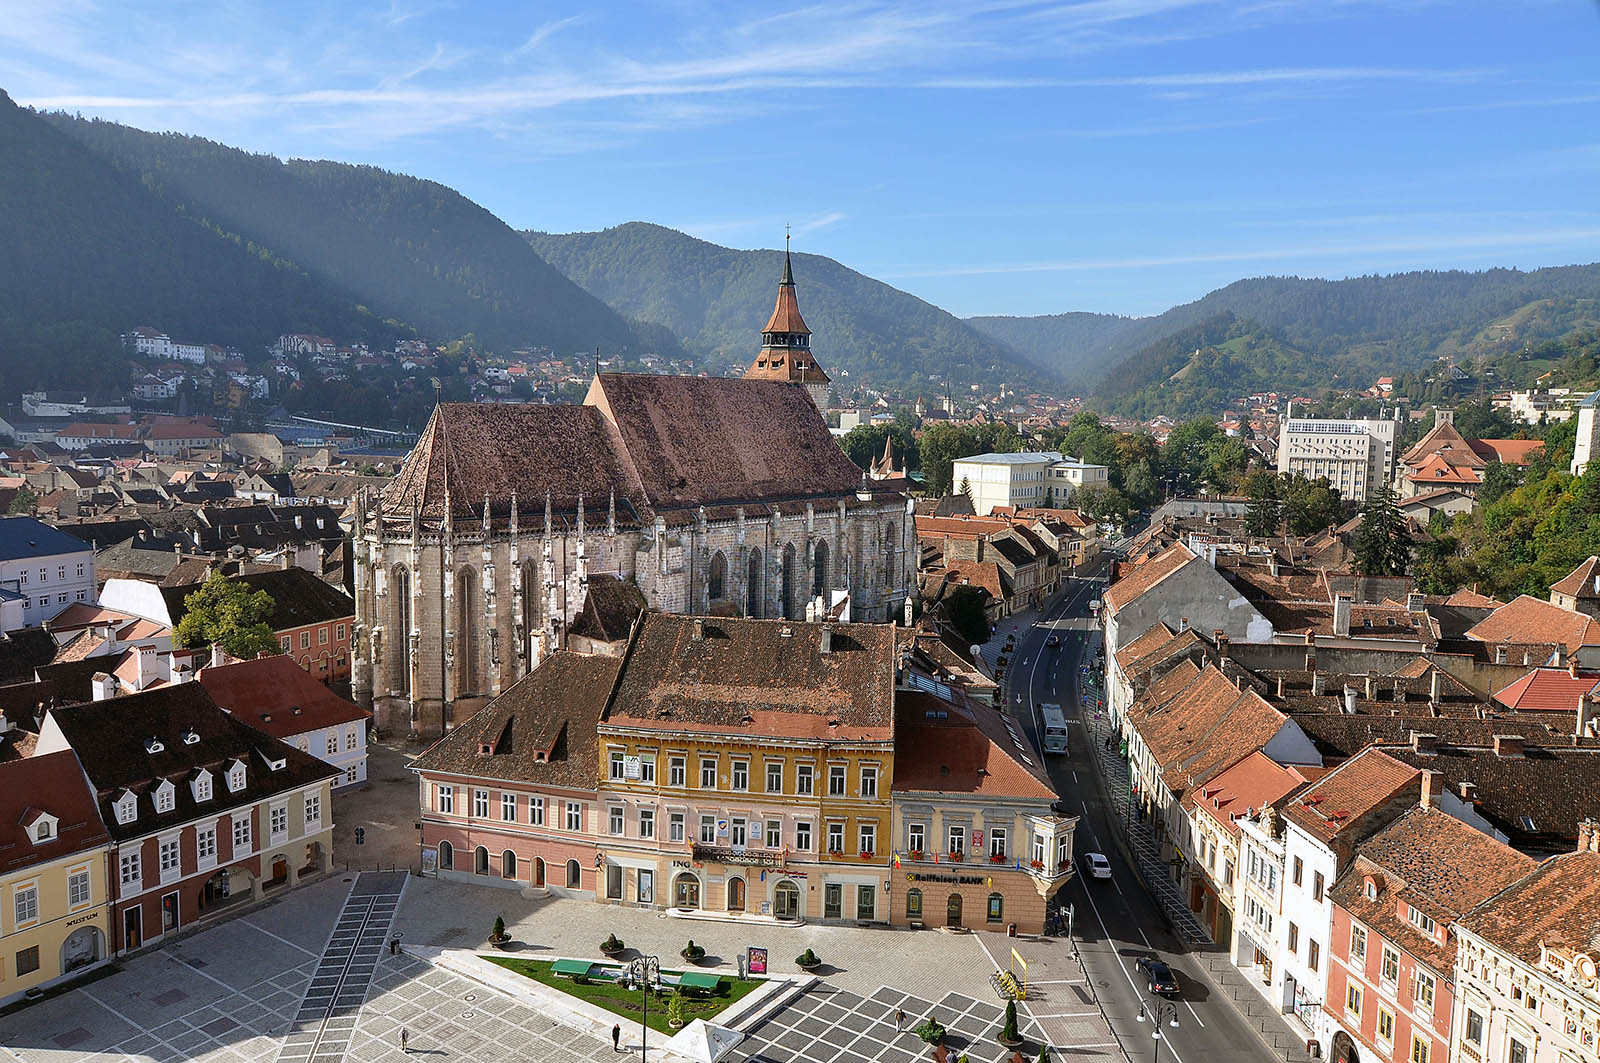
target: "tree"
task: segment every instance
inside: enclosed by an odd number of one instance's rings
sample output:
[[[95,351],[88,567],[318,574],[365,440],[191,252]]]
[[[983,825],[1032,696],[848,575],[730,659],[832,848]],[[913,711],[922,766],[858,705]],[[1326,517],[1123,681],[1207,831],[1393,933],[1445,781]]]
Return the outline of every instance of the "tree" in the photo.
[[[213,573],[201,587],[184,598],[186,612],[173,633],[181,646],[188,648],[219,643],[228,656],[248,661],[262,654],[280,653],[280,644],[269,622],[276,607],[272,597],[264,591],[251,592],[247,585],[231,580],[219,573]]]
[[[1162,462],[1166,476],[1172,480],[1180,493],[1191,491],[1204,477],[1206,463],[1219,443],[1227,438],[1216,424],[1204,418],[1195,418],[1179,425],[1170,432],[1162,450]]]
[[[35,511],[38,501],[38,494],[25,485],[18,488],[7,510],[8,515],[32,515]]]
[[[1247,478],[1246,487],[1250,501],[1246,513],[1244,524],[1247,535],[1266,537],[1277,535],[1281,529],[1284,507],[1279,491],[1279,481],[1277,476],[1265,470],[1258,469]]]
[[[963,476],[956,493],[966,497],[971,503],[972,495],[970,481],[967,476]]]
[[[1207,456],[1202,468],[1202,476],[1207,486],[1215,493],[1226,493],[1235,488],[1249,465],[1248,451],[1240,440],[1222,436],[1213,441],[1208,448]]]
[[[1122,492],[1108,485],[1090,484],[1077,489],[1071,497],[1071,505],[1080,512],[1098,521],[1120,524],[1125,522],[1130,510],[1127,498]]]
[[[1341,522],[1344,516],[1343,505],[1339,491],[1331,486],[1324,476],[1313,481],[1297,474],[1280,479],[1280,492],[1290,533],[1297,536],[1313,535]]]
[[[1370,495],[1362,511],[1362,520],[1354,546],[1356,566],[1362,574],[1371,577],[1399,576],[1404,574],[1409,564],[1412,545],[1407,520],[1398,507],[1394,493],[1386,483]]]

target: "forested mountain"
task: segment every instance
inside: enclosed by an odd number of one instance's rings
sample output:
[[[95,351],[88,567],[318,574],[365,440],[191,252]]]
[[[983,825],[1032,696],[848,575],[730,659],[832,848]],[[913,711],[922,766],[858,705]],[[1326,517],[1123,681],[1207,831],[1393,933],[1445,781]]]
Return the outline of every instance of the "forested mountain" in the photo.
[[[346,289],[317,280],[260,247],[171,208],[132,175],[118,169],[0,92],[0,291],[0,394],[14,394],[20,387],[89,382],[115,387],[123,370],[119,333],[139,324],[155,324],[179,337],[257,348],[283,331],[311,331],[387,344],[409,331],[364,311]]]
[[[1214,388],[1232,395],[1259,389],[1300,390],[1369,381],[1370,376],[1420,370],[1443,355],[1459,360],[1502,353],[1510,337],[1520,343],[1555,340],[1591,325],[1600,293],[1600,264],[1535,270],[1419,272],[1333,281],[1287,277],[1244,279],[1159,315],[1134,320],[1070,314],[1033,318],[974,318],[969,323],[1063,373],[1090,372],[1106,408],[1118,412],[1206,413],[1201,396]],[[1195,363],[1183,379],[1167,381],[1191,360]],[[1207,344],[1229,347],[1208,354]]]
[[[1055,369],[1069,386],[1086,389],[1097,382],[1109,364],[1126,355],[1118,343],[1121,336],[1139,325],[1142,319],[1086,312],[1072,312],[1029,317],[981,316],[965,319],[977,331],[1005,343],[1037,364]]]
[[[357,299],[376,313],[408,322],[431,339],[448,340],[472,334],[486,348],[503,351],[522,345],[543,344],[563,353],[598,347],[610,352],[641,350],[639,336],[616,312],[578,287],[537,255],[518,234],[485,209],[441,184],[369,167],[255,155],[197,137],[151,133],[113,123],[51,112],[40,117],[148,186],[173,208],[259,248]]]
[[[782,252],[731,250],[658,225],[633,222],[599,232],[563,234],[528,232],[525,237],[537,252],[572,279],[628,317],[665,326],[682,339],[688,349],[718,365],[750,361],[759,345],[759,330],[770,313],[782,267]],[[838,380],[840,370],[908,391],[942,392],[947,378],[959,387],[969,383],[1051,386],[1053,377],[1002,343],[987,337],[943,310],[819,255],[793,256],[801,310],[815,335],[818,363]]]

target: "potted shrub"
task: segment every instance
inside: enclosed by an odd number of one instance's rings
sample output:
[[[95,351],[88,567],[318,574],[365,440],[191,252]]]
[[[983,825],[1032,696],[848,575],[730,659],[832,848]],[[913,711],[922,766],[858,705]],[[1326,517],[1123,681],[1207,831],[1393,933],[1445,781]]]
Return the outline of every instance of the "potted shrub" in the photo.
[[[924,1043],[935,1046],[942,1044],[946,1035],[946,1029],[930,1016],[915,1028],[914,1032]]]
[[[991,853],[990,858],[990,862],[997,865],[1005,863],[1007,858],[1002,853]]]
[[[674,993],[668,998],[667,1007],[667,1024],[674,1029],[678,1029],[685,1025],[685,1001],[681,993]]]
[[[1016,1004],[1015,999],[1008,999],[1006,1008],[1003,1026],[998,1039],[1002,1046],[1009,1048],[1016,1048],[1023,1043],[1018,1031]]]
[[[952,862],[963,862],[963,853],[959,850],[953,850],[949,853],[949,857]]]
[[[503,917],[497,916],[494,922],[489,940],[492,947],[503,948],[512,940],[506,930]]]
[[[1050,1049],[1048,1044],[1041,1044],[1039,1053],[1035,1063],[1051,1063],[1051,1058]]]
[[[600,945],[600,951],[607,956],[612,956],[624,950],[625,946],[623,941],[616,936],[613,931]]]
[[[696,945],[691,938],[680,954],[684,960],[693,963],[698,963],[705,955],[705,951],[703,947]]]
[[[1038,860],[1032,860],[1030,863],[1030,867],[1035,870],[1042,870],[1044,866],[1043,862]]]
[[[822,962],[812,948],[808,947],[795,961],[797,966],[808,972],[813,971],[819,967]]]
[[[914,860],[920,861],[924,858],[923,850],[917,849],[909,852],[909,857]]]

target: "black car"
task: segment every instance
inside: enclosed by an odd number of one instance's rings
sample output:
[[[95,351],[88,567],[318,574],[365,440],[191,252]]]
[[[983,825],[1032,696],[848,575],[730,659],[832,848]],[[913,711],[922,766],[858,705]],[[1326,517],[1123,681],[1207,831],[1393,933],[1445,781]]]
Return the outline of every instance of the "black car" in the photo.
[[[1045,641],[1045,646],[1053,648],[1059,646],[1060,642],[1059,636],[1055,634],[1049,634]]]
[[[1165,996],[1176,996],[1180,990],[1176,974],[1162,961],[1153,957],[1143,956],[1137,960],[1136,967],[1147,976],[1149,991]]]

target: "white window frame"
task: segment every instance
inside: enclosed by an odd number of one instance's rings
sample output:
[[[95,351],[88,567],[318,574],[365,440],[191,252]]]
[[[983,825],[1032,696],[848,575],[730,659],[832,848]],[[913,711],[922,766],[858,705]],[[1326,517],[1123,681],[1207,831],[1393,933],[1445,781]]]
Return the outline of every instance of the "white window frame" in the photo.
[[[748,759],[732,759],[730,763],[730,788],[737,792],[748,792],[750,779],[750,763]]]
[[[68,870],[68,899],[69,911],[77,911],[89,906],[92,902],[93,886],[91,870],[87,865]]]
[[[314,829],[320,829],[322,821],[322,802],[320,793],[310,793],[303,795],[303,827],[304,833],[309,833]]]
[[[686,786],[686,758],[681,756],[674,756],[669,758],[669,771],[668,786],[682,788]]]
[[[783,761],[765,761],[766,793],[783,793]]]
[[[844,848],[844,840],[845,824],[841,822],[827,823],[828,852],[838,852],[842,853]]]
[[[176,881],[182,877],[182,866],[180,836],[170,835],[158,839],[158,866],[161,884],[166,884]]]
[[[142,888],[142,864],[141,853],[136,850],[131,852],[121,852],[119,863],[119,882],[121,886],[132,886]]]
[[[517,809],[517,795],[513,792],[501,791],[501,819],[506,822],[517,822],[518,818]]]
[[[815,795],[815,766],[810,764],[796,764],[796,795],[803,796]]]
[[[232,827],[233,848],[231,857],[236,860],[242,856],[250,854],[253,850],[253,824],[250,814],[246,813],[234,817]]]
[[[699,788],[703,790],[715,790],[717,786],[717,775],[719,767],[718,758],[702,756],[700,760],[700,783]]]
[[[686,812],[670,812],[668,822],[669,829],[668,842],[674,844],[682,844],[686,839]]]
[[[650,808],[642,808],[638,810],[639,824],[639,835],[641,839],[651,840],[655,839],[655,810]]]
[[[475,787],[472,791],[472,813],[474,819],[489,819],[489,790]]]
[[[699,822],[699,844],[712,845],[716,843],[717,835],[716,831],[717,823],[717,816],[708,814],[701,814]]]
[[[878,792],[879,770],[876,766],[868,765],[862,765],[859,774],[860,796],[864,798],[876,798]]]
[[[454,786],[445,784],[441,784],[436,787],[436,809],[440,814],[454,815]]]
[[[217,831],[214,823],[206,826],[196,828],[195,837],[197,868],[204,870],[215,866],[218,858],[218,846]]]
[[[812,823],[808,821],[796,821],[794,826],[795,838],[795,850],[801,852],[811,852]]]
[[[639,754],[640,764],[640,782],[647,784],[656,784],[656,754],[652,752],[643,752]]]
[[[32,927],[40,923],[40,907],[37,880],[31,880],[13,887],[13,921],[12,928],[13,934]]]
[[[876,824],[869,822],[858,823],[858,854],[876,853]]]
[[[582,804],[578,802],[565,802],[564,817],[565,829],[572,832],[581,832],[583,828],[582,819]]]
[[[988,832],[989,854],[991,858],[997,856],[1003,859],[1008,858],[1009,852],[1007,845],[1008,841],[1008,829],[1003,827],[991,827]]]
[[[287,802],[280,802],[269,806],[269,845],[276,845],[287,839],[289,822]]]
[[[912,852],[923,852],[926,848],[926,831],[925,824],[919,822],[907,824],[907,851]]]
[[[829,768],[827,797],[847,796],[847,778],[848,764],[830,764]]]
[[[621,805],[610,805],[608,809],[608,832],[611,836],[618,837],[623,836],[625,829],[625,821],[624,810]]]

